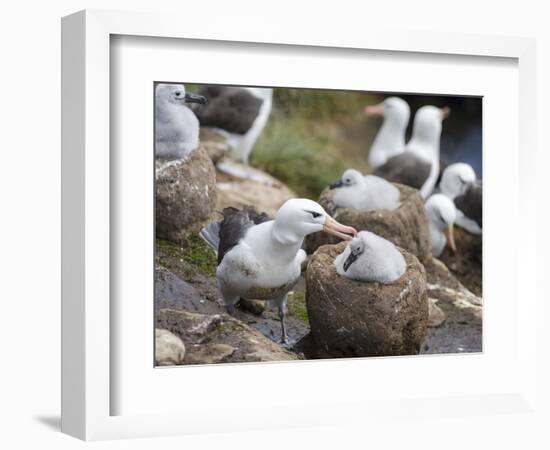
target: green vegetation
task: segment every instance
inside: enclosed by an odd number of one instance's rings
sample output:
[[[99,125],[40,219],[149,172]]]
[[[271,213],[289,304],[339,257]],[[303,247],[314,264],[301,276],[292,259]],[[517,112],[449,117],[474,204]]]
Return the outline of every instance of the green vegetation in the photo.
[[[364,172],[368,169],[366,159],[368,149],[379,125],[379,119],[368,119],[361,113],[365,105],[377,103],[381,98],[375,95],[361,92],[314,89],[274,88],[273,109],[268,122],[251,154],[251,165],[267,172],[286,184],[300,196],[317,199],[322,190],[329,184],[339,178],[345,169],[352,167]],[[203,85],[186,83],[186,88],[191,92],[199,92]]]
[[[308,316],[306,304],[305,299],[305,292],[294,292],[288,295],[288,301],[287,306],[290,314],[300,320],[308,323]]]
[[[324,188],[333,181],[339,178],[344,170],[351,167],[366,171],[366,154],[373,134],[371,128],[377,123],[365,119],[361,112],[362,108],[367,104],[375,102],[379,99],[365,93],[302,89],[275,89],[273,110],[269,121],[253,150],[251,157],[251,164],[271,174],[285,183],[299,195],[316,199]]]
[[[190,236],[180,245],[176,244],[170,241],[159,239],[156,240],[157,259],[159,259],[159,263],[168,268],[178,268],[183,273],[185,280],[193,276],[197,272],[204,275],[211,276],[215,276],[217,265],[216,255],[199,236]]]

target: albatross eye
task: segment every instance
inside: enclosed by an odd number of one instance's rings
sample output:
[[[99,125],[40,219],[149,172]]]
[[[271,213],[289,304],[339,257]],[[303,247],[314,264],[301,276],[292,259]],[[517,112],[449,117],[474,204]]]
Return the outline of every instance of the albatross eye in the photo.
[[[307,212],[312,215],[312,216],[314,219],[319,217],[323,214],[318,213],[314,211],[305,211]]]

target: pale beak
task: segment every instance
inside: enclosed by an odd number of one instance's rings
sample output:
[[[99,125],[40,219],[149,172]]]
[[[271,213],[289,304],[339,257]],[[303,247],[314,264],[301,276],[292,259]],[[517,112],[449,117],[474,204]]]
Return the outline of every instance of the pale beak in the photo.
[[[367,116],[374,116],[383,117],[384,115],[384,107],[383,103],[378,103],[380,104],[366,106],[363,111]]]
[[[334,235],[342,239],[346,240],[350,240],[357,235],[357,231],[355,228],[341,224],[331,217],[327,215],[323,229],[326,233]]]
[[[444,230],[444,234],[446,238],[449,247],[453,253],[456,253],[456,247],[454,239],[453,223],[447,226],[448,227]]]
[[[441,109],[442,119],[443,120],[449,117],[451,111],[449,107],[445,107]]]

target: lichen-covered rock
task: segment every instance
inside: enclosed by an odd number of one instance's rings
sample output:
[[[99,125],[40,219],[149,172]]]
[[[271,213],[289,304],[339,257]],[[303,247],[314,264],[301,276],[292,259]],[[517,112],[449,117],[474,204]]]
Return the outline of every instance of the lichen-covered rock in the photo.
[[[185,350],[185,346],[181,339],[166,329],[157,329],[155,331],[155,361],[156,365],[164,366],[171,365],[179,365],[183,363],[186,351]]]
[[[269,217],[273,218],[278,210],[288,199],[296,198],[296,194],[283,183],[270,175],[257,169],[232,161],[228,159],[224,159],[217,164],[218,173],[217,194],[218,198],[216,206],[216,210],[222,210],[226,207],[231,206],[238,208],[253,205],[256,210],[267,213]]]
[[[482,318],[483,314],[482,299],[471,292],[464,286],[460,282],[442,262],[434,258],[424,264],[427,275],[428,285],[428,295],[431,301],[437,301],[437,307],[445,315],[445,320],[438,325],[430,328],[423,346],[422,353],[429,353],[433,354],[446,353],[482,352],[482,333],[483,329]],[[436,317],[433,311],[429,320],[437,323]]]
[[[431,259],[431,244],[428,224],[422,199],[417,190],[402,185],[396,184],[400,192],[400,206],[394,210],[381,209],[364,212],[346,208],[337,208],[332,201],[333,191],[326,189],[321,193],[319,202],[331,216],[345,225],[352,226],[358,230],[368,230],[386,239],[414,255],[422,262]],[[322,245],[338,243],[339,239],[325,233],[319,232],[309,235],[306,239],[306,250],[308,254],[313,252]]]
[[[433,298],[429,298],[429,319],[428,326],[434,328],[432,327],[437,327],[441,326],[444,322],[446,318],[446,316],[442,309],[437,305],[438,300]]]
[[[156,194],[155,198],[156,214],[156,236],[178,242],[190,234],[196,233],[210,218],[216,204],[216,175],[213,163],[203,146],[199,146],[187,158],[170,161],[156,160]]]
[[[202,314],[168,308],[159,310],[156,315],[156,327],[166,329],[178,336],[185,343],[186,353],[184,364],[199,364],[272,361],[295,360],[299,359],[298,355],[291,353],[242,322],[226,314]]]
[[[445,264],[464,286],[477,296],[482,296],[482,235],[478,235],[472,234],[457,225],[454,229],[454,234],[457,251],[454,253],[447,248],[439,258]]]
[[[319,248],[311,259],[306,274],[306,301],[311,330],[311,336],[320,354],[333,357],[406,355],[419,353],[426,334],[428,322],[428,302],[425,269],[416,257],[400,249],[408,265],[405,274],[392,284],[385,284],[355,281],[338,275],[334,265],[334,258],[344,250],[347,243],[343,242],[337,245],[328,245]]]

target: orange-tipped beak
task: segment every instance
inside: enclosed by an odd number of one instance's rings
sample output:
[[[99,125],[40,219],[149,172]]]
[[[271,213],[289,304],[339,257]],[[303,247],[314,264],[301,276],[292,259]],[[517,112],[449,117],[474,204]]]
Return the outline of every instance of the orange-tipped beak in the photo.
[[[450,113],[451,113],[451,109],[449,107],[445,107],[441,109],[442,118],[443,120],[449,117]]]
[[[449,247],[453,253],[456,253],[456,247],[454,237],[453,224],[451,224],[447,226],[448,227],[444,230],[444,234],[446,238]]]
[[[380,104],[366,106],[363,111],[367,116],[378,116],[383,117],[384,115],[384,110],[383,103],[378,103]]]
[[[326,233],[334,235],[342,239],[346,240],[350,240],[357,235],[357,231],[355,228],[341,224],[331,217],[327,215],[323,229]]]

